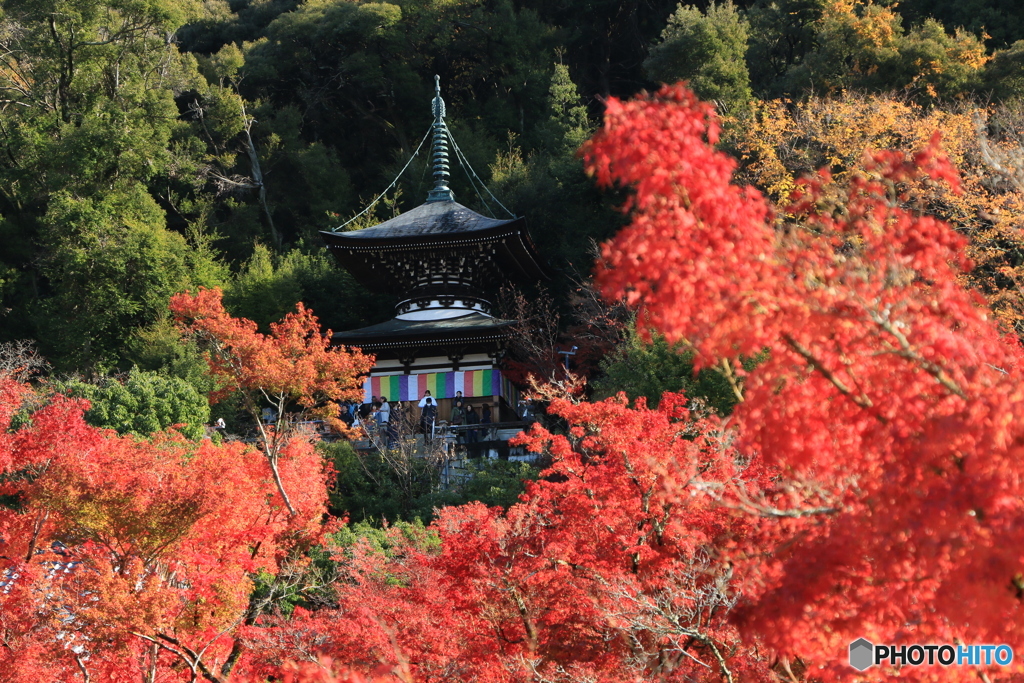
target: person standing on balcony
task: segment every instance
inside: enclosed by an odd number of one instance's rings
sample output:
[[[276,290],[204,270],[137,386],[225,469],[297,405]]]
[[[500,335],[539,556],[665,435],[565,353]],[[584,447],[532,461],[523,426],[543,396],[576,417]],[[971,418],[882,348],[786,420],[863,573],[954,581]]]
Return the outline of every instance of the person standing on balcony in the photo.
[[[424,398],[425,402],[421,414],[420,427],[425,436],[426,441],[432,440],[434,424],[437,416],[437,407],[432,398],[428,396]]]

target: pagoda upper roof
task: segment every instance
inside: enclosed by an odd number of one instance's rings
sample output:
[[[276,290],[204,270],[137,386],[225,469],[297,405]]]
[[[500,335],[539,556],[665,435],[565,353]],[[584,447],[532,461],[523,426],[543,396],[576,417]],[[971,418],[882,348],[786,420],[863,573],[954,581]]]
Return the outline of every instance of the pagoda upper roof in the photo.
[[[383,223],[356,231],[327,234],[347,240],[357,240],[361,242],[410,243],[454,239],[489,232],[496,228],[522,222],[522,218],[500,219],[486,217],[454,201],[435,201],[422,204]]]
[[[371,349],[429,345],[440,345],[470,341],[477,342],[495,341],[508,338],[512,333],[511,327],[516,322],[492,317],[472,310],[464,315],[437,320],[405,320],[396,318],[379,324],[333,334],[332,343],[354,347]]]
[[[414,301],[422,304],[483,298],[484,293],[496,290],[508,282],[531,282],[550,279],[550,274],[529,235],[524,218],[497,219],[484,216],[456,202],[449,186],[448,140],[452,137],[445,123],[445,104],[441,96],[439,76],[435,76],[435,96],[431,103],[433,140],[432,147],[434,186],[428,193],[426,202],[381,224],[355,231],[322,231],[321,236],[339,264],[364,286],[373,290],[403,295],[407,299],[398,306]],[[456,154],[462,154],[451,138]]]
[[[547,280],[550,274],[529,235],[524,218],[502,219],[488,218],[452,200],[427,202],[376,226],[348,232],[321,231],[321,236],[340,264],[365,286],[383,291],[404,293],[424,282],[471,283],[474,289],[480,289],[486,283]],[[464,253],[470,265],[460,265],[458,253]]]
[[[513,228],[513,232],[523,231],[526,222],[521,218],[499,219],[486,217],[454,201],[433,201],[422,204],[383,223],[364,229],[347,232],[321,232],[327,244],[362,250],[386,247],[414,247],[459,242],[468,239],[474,241],[496,237],[507,232],[501,228]]]

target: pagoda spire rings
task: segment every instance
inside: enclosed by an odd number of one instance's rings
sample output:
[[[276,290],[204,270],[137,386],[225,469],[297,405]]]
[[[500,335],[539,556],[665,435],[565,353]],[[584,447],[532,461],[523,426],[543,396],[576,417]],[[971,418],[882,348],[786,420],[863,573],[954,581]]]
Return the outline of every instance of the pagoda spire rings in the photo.
[[[434,187],[428,193],[426,202],[454,201],[454,195],[448,185],[450,175],[449,170],[448,147],[448,130],[444,120],[446,114],[444,101],[441,96],[440,89],[440,77],[435,74],[435,95],[432,101],[432,114],[434,118],[432,129],[432,150]]]

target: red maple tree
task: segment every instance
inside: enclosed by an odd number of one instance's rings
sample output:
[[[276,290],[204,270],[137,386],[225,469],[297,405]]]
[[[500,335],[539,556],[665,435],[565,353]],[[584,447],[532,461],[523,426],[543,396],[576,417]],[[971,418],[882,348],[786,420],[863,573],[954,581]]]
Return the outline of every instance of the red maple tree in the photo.
[[[39,397],[8,375],[0,375],[0,558],[0,644],[2,680],[196,680],[225,681],[246,654],[238,633],[255,618],[251,602],[255,576],[275,577],[285,569],[300,576],[304,550],[320,542],[332,525],[325,524],[328,481],[333,473],[308,439],[282,420],[272,427],[262,426],[262,457],[243,443],[190,442],[173,432],[138,440],[88,426],[82,417],[89,403],[56,396]],[[303,307],[271,328],[271,335],[259,335],[252,322],[229,317],[220,302],[219,290],[174,296],[172,307],[208,345],[212,373],[220,380],[222,392],[242,391],[247,410],[259,421],[258,395],[283,411],[287,404],[313,409],[326,400],[357,396],[357,376],[368,369],[373,359],[329,346],[329,332],[322,335],[313,315]]]
[[[275,487],[267,460],[250,456],[242,443],[190,442],[172,432],[141,440],[88,426],[82,417],[89,403],[51,395],[43,406],[33,409],[28,388],[8,378],[0,378],[0,496],[6,497],[0,509],[0,668],[2,680],[195,680],[197,675],[217,681],[220,666],[227,661],[249,604],[255,572],[276,573],[284,557],[320,539],[326,506],[326,467],[310,444],[292,444],[279,470],[282,480],[303,494],[293,496],[294,514],[290,514]]]
[[[386,672],[400,680],[435,681],[464,680],[498,681],[557,680],[633,681],[652,676],[665,680],[771,680],[770,661],[742,643],[729,617],[737,596],[731,585],[731,569],[716,557],[715,545],[744,537],[750,524],[704,495],[679,495],[686,482],[760,481],[762,474],[736,457],[723,439],[718,419],[696,419],[685,409],[683,397],[668,395],[657,410],[629,407],[619,398],[592,405],[557,399],[552,408],[573,426],[570,436],[557,436],[537,427],[527,440],[532,449],[548,448],[556,462],[507,512],[477,504],[442,509],[432,530],[440,536],[440,551],[393,532],[394,548],[387,554],[365,543],[339,557],[349,573],[338,587],[339,609],[302,612],[248,629],[256,672],[271,672],[283,662],[308,660],[324,654],[366,673]]]
[[[237,392],[259,435],[260,445],[273,473],[278,490],[290,512],[296,514],[291,495],[283,485],[279,463],[290,442],[297,437],[294,417],[287,414],[293,407],[331,418],[337,415],[336,400],[361,400],[361,378],[373,367],[374,357],[331,345],[331,330],[321,332],[317,317],[299,301],[296,313],[286,315],[282,321],[270,324],[270,334],[259,333],[255,321],[230,316],[224,308],[220,289],[200,289],[196,294],[180,293],[171,298],[170,306],[184,332],[197,336],[207,349],[210,370],[221,386],[210,396],[215,402]],[[270,424],[263,419],[264,408],[272,408],[275,418]],[[341,422],[335,419],[335,428],[341,428]]]
[[[585,148],[587,163],[601,182],[633,188],[632,223],[605,247],[597,278],[607,294],[636,302],[648,327],[693,346],[699,366],[719,365],[741,389],[744,399],[732,416],[739,450],[778,473],[763,491],[742,487],[718,493],[723,503],[754,513],[762,523],[733,556],[744,593],[741,624],[781,653],[806,659],[815,677],[830,678],[850,673],[843,655],[846,644],[862,635],[876,642],[1007,642],[1020,647],[1024,517],[1021,458],[1024,433],[1019,343],[1001,335],[979,294],[960,287],[957,277],[970,265],[963,255],[964,240],[943,222],[899,207],[905,182],[959,182],[936,138],[913,157],[895,152],[874,152],[838,196],[827,171],[800,183],[785,222],[774,223],[757,191],[728,184],[735,162],[713,148],[719,129],[709,108],[680,86],[629,103],[609,102],[605,126]],[[960,669],[904,669],[903,676],[957,678]],[[768,359],[745,375],[738,358],[767,349]]]

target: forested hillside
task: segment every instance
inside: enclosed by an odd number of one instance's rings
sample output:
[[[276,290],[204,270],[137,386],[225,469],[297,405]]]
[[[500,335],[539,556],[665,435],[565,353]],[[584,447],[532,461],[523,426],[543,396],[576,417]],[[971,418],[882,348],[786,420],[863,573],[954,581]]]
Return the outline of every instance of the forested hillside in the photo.
[[[794,175],[828,162],[838,171],[857,161],[865,145],[889,145],[897,136],[883,112],[901,106],[931,123],[945,116],[981,120],[1001,142],[1019,134],[1018,96],[1024,89],[1024,10],[1012,2],[789,0],[682,6],[666,1],[609,1],[295,2],[14,0],[4,3],[0,179],[0,340],[34,339],[58,372],[111,373],[138,367],[189,376],[189,351],[178,346],[167,322],[166,303],[172,293],[201,285],[225,287],[230,309],[266,325],[302,299],[334,330],[384,320],[390,303],[359,287],[327,260],[316,232],[348,220],[387,186],[427,132],[433,75],[440,75],[454,133],[468,160],[507,207],[526,217],[542,251],[559,273],[552,294],[565,312],[571,283],[589,275],[593,256],[589,240],[606,240],[621,224],[617,196],[599,193],[587,179],[575,151],[593,129],[607,95],[623,97],[683,78],[727,116],[728,143],[742,152],[749,180],[781,196],[770,162]],[[841,107],[853,90],[865,105],[857,120],[875,132],[843,141],[766,138],[762,131],[807,109]],[[428,181],[422,153],[375,212],[379,218],[422,202]],[[459,201],[488,213],[457,167],[453,186]],[[978,135],[969,127],[951,130],[954,145],[975,146]],[[966,162],[989,173],[980,153]],[[774,158],[795,146],[808,152]]]

